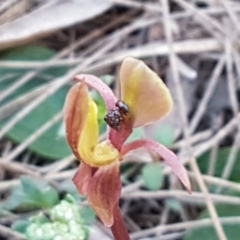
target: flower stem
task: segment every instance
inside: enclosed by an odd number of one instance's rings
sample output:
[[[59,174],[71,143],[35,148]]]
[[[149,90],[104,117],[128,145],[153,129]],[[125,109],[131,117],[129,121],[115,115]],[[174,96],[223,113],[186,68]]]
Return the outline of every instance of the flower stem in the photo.
[[[116,205],[114,209],[113,216],[114,214],[114,223],[111,228],[111,230],[115,240],[130,240],[129,234],[124,222],[118,205]]]

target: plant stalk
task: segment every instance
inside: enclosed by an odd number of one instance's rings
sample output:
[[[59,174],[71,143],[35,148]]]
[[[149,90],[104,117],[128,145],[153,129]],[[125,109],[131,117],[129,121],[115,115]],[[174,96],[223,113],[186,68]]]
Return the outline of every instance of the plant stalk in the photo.
[[[115,240],[131,240],[127,229],[122,217],[118,204],[117,204],[114,209],[113,216],[114,214],[114,222],[111,228],[111,230]]]

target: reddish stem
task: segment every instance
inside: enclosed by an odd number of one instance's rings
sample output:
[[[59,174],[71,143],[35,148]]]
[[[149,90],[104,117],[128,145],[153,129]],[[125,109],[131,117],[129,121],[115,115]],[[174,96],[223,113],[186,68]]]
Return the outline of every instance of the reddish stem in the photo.
[[[130,240],[129,234],[124,222],[118,205],[115,206],[113,214],[114,216],[114,223],[111,228],[111,230],[115,240]]]

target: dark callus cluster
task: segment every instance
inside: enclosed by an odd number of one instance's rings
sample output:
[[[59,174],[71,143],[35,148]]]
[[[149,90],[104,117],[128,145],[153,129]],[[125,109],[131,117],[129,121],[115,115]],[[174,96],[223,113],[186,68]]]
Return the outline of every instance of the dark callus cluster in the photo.
[[[117,101],[115,105],[116,105],[116,109],[109,110],[104,119],[109,126],[114,129],[118,131],[120,130],[120,126],[123,121],[125,115],[126,117],[129,113],[129,109],[128,107],[123,101],[119,100],[120,101]]]

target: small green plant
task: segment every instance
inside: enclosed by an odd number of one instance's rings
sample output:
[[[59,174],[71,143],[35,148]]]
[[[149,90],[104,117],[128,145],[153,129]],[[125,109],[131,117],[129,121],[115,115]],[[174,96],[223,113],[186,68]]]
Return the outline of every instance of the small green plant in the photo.
[[[21,185],[13,189],[10,195],[6,200],[3,205],[3,208],[7,210],[21,210],[44,209],[48,209],[54,206],[59,203],[59,198],[57,190],[55,189],[51,186],[44,180],[40,179],[36,180],[31,178],[27,176],[22,176],[20,179]]]
[[[27,240],[71,240],[88,240],[88,230],[81,216],[79,207],[77,203],[72,196],[68,194],[65,199],[61,201],[56,205],[49,210],[48,214],[40,213],[37,215],[30,218],[29,221],[25,221],[21,220],[14,223],[12,227],[15,230],[25,235]]]

